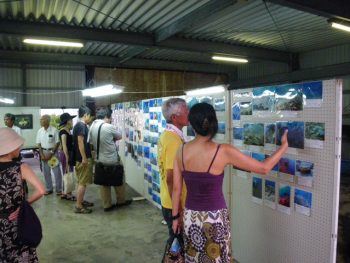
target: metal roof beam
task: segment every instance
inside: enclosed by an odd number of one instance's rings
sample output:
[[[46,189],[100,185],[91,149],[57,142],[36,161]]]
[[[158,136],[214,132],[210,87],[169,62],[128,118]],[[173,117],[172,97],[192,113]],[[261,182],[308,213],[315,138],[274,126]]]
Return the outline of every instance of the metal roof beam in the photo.
[[[263,78],[255,79],[239,80],[230,82],[230,89],[237,89],[244,88],[261,86],[277,84],[306,81],[326,79],[338,77],[342,77],[350,75],[350,63],[342,63],[338,64],[306,69],[298,70],[293,72],[277,74],[267,75],[266,74]]]
[[[155,38],[156,42],[160,42],[182,31],[187,28],[199,23],[203,20],[206,19],[213,14],[222,10],[231,5],[234,5],[238,0],[211,0],[202,6],[196,9],[178,20],[166,27],[159,30],[156,34]]]
[[[37,63],[41,64],[45,63],[91,65],[95,66],[114,67],[137,68],[165,70],[172,70],[194,72],[224,74],[236,71],[236,67],[232,66],[216,65],[200,63],[189,63],[168,61],[141,59],[132,59],[124,64],[120,64],[121,60],[117,58],[105,56],[98,56],[76,55],[72,54],[50,53],[29,52],[19,51],[0,51],[0,60],[5,61],[13,61],[30,63],[32,64]]]
[[[291,53],[260,48],[241,46],[237,45],[197,40],[186,39],[175,37],[170,38],[155,45],[153,35],[149,34],[111,30],[62,25],[39,23],[23,22],[4,20],[0,20],[0,34],[12,34],[24,36],[75,39],[79,39],[84,41],[105,42],[136,46],[141,47],[155,47],[160,49],[164,48],[168,49],[209,53],[224,53],[228,55],[244,56],[253,59],[271,61],[276,61],[289,63],[291,59]]]
[[[269,2],[299,10],[317,15],[322,16],[329,18],[334,17],[350,21],[350,6],[348,0],[306,0],[308,1],[302,0],[266,0]]]

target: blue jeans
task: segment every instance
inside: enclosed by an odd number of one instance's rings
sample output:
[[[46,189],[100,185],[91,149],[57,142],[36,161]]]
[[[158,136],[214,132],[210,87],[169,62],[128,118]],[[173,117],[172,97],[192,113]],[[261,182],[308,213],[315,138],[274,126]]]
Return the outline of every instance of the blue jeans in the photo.
[[[173,239],[174,237],[174,233],[172,229],[172,209],[169,209],[162,207],[162,211],[163,217],[167,224],[169,235],[169,237],[166,243],[162,260],[162,263],[163,263],[165,254],[168,247],[168,244],[170,245],[172,244],[169,244]]]

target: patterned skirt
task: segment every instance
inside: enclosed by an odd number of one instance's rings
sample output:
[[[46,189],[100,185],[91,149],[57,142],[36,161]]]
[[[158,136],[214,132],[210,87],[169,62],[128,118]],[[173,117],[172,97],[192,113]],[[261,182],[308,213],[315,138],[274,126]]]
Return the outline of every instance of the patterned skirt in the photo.
[[[229,263],[234,261],[231,258],[231,245],[230,222],[227,208],[213,211],[198,211],[187,209],[185,207],[183,220],[184,220],[185,261],[187,263],[193,262],[204,263]]]

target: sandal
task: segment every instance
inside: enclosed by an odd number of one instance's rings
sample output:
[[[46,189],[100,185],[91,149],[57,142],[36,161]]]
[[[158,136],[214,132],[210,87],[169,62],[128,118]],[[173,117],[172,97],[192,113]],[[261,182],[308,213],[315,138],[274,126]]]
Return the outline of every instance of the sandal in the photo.
[[[86,207],[90,207],[94,206],[94,203],[86,201],[85,199],[82,203],[83,206]]]
[[[72,196],[66,196],[66,198],[65,199],[69,201],[77,201],[76,197],[71,195]]]
[[[74,213],[75,211],[75,213],[86,214],[90,213],[93,211],[90,209],[85,207],[79,208],[80,207],[75,207]]]

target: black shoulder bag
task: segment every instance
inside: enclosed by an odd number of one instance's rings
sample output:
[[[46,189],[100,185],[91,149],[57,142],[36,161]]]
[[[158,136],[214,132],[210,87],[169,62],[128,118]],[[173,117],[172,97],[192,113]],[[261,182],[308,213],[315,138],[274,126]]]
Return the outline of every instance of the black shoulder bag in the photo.
[[[25,195],[25,191],[23,188],[23,199],[19,209],[17,229],[17,242],[19,245],[23,245],[35,248],[39,245],[42,239],[42,227],[39,219],[31,205],[26,201]]]
[[[124,168],[122,164],[120,162],[120,158],[118,154],[118,163],[116,164],[110,164],[110,165],[99,162],[99,158],[100,138],[100,134],[103,123],[99,126],[98,132],[97,143],[96,163],[95,166],[94,184],[106,186],[120,186],[123,184]]]

